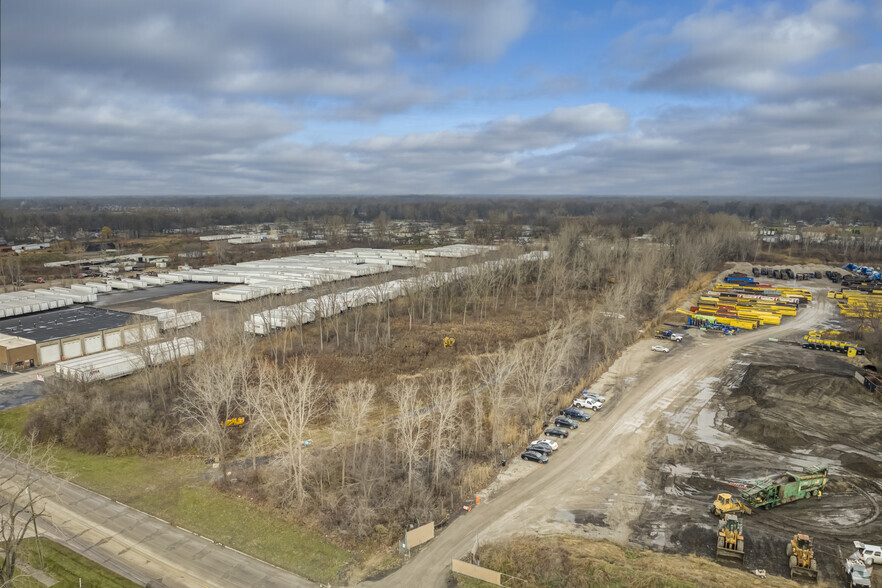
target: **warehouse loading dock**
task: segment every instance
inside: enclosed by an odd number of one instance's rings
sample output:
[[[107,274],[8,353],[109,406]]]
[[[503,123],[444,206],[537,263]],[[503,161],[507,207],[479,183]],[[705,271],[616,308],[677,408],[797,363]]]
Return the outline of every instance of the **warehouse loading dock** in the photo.
[[[75,307],[0,320],[0,337],[11,337],[33,342],[32,351],[27,351],[28,346],[12,347],[12,356],[6,347],[0,347],[0,368],[11,359],[16,360],[12,363],[13,369],[52,364],[59,361],[106,351],[142,341],[154,340],[159,334],[158,322],[152,317],[136,317],[129,313],[90,307]],[[21,362],[23,367],[14,367]]]

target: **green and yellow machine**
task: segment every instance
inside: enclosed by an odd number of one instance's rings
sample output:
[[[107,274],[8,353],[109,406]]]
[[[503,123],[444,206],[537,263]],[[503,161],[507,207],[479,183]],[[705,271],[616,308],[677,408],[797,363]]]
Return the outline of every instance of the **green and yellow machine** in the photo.
[[[752,510],[760,507],[767,509],[811,496],[820,497],[825,489],[828,481],[828,466],[819,465],[807,468],[800,474],[796,474],[789,472],[757,481],[749,487],[741,490],[738,499],[727,493],[718,493],[710,510],[717,516],[722,517],[728,514],[735,513],[752,514]]]
[[[753,510],[760,507],[767,509],[811,496],[820,497],[825,489],[828,481],[828,466],[819,465],[807,468],[800,475],[789,472],[758,481],[752,486],[740,492],[741,501]]]

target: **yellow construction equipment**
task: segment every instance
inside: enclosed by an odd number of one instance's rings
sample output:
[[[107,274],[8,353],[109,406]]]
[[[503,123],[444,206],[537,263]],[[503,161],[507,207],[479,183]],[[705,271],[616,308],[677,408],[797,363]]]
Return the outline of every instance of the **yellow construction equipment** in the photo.
[[[835,330],[809,330],[808,336],[812,338],[827,339],[839,339],[842,332]]]
[[[735,560],[739,563],[743,563],[744,557],[744,545],[743,522],[737,515],[729,514],[719,523],[716,554],[718,559],[722,557]]]
[[[851,342],[820,338],[816,336],[820,333],[812,330],[808,335],[804,336],[805,343],[801,344],[803,348],[825,350],[846,353],[848,357],[853,357],[866,354],[864,348],[858,346]]]
[[[789,564],[791,579],[797,576],[804,576],[805,578],[816,582],[818,578],[817,562],[814,557],[811,537],[804,534],[796,534],[787,545],[786,552],[789,559]]]
[[[734,513],[738,513],[753,514],[751,509],[729,493],[719,493],[713,502],[712,509],[715,515],[719,517],[724,517],[729,514]]]
[[[443,347],[446,348],[450,348],[454,347],[455,343],[455,339],[452,337],[447,336],[443,340]]]
[[[245,422],[245,417],[234,417],[225,420],[224,427],[233,427],[240,428],[244,426]]]

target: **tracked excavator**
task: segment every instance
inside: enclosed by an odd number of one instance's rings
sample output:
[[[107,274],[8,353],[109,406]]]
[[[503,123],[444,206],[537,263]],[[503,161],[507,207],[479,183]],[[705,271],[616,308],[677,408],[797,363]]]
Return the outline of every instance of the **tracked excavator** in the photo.
[[[743,565],[744,558],[744,546],[743,521],[737,515],[731,514],[727,514],[720,522],[718,527],[717,548],[716,553],[717,559],[726,558]]]
[[[791,580],[799,576],[817,583],[818,577],[817,562],[814,557],[812,542],[811,538],[807,535],[803,534],[796,534],[787,545],[786,549],[786,553],[789,558],[789,564]]]

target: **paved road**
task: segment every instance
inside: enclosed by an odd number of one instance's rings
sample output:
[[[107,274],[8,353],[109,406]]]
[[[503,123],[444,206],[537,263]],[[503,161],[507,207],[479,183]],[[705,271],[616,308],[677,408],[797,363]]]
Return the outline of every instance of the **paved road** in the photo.
[[[43,396],[45,384],[37,379],[39,375],[47,378],[54,373],[54,366],[45,366],[38,368],[12,374],[4,373],[0,376],[0,411],[32,402]]]
[[[30,484],[32,492],[39,497],[37,505],[44,505],[47,517],[40,522],[41,532],[75,551],[140,584],[156,588],[232,588],[241,587],[294,588],[317,586],[293,574],[195,535],[148,515],[56,477],[44,474]],[[23,471],[20,462],[4,456],[0,463],[0,479],[5,480],[8,475]],[[24,475],[17,475],[0,486],[0,494],[8,495],[11,489],[26,484]]]
[[[482,499],[480,505],[467,514],[456,519],[407,564],[384,579],[366,584],[381,586],[413,586],[418,578],[420,586],[445,587],[452,559],[465,557],[474,547],[476,535],[483,541],[525,532],[550,532],[573,529],[561,522],[561,513],[569,514],[573,502],[588,499],[607,500],[611,516],[610,539],[628,541],[628,524],[642,509],[642,501],[630,499],[628,489],[639,484],[648,438],[659,418],[668,410],[686,407],[700,399],[706,378],[720,375],[735,351],[770,337],[780,337],[803,332],[829,316],[831,306],[822,298],[779,327],[762,329],[732,337],[706,335],[680,346],[674,343],[670,354],[653,354],[648,350],[652,343],[646,340],[634,343],[592,389],[610,396],[607,404],[594,418],[561,443],[561,450],[544,466],[530,464],[532,471],[496,493]]]
[[[99,294],[97,301],[93,305],[97,307],[110,307],[139,301],[161,299],[186,294],[217,289],[229,286],[229,284],[184,282],[158,286],[154,286],[144,289],[138,289],[127,291],[114,291],[104,294]]]

